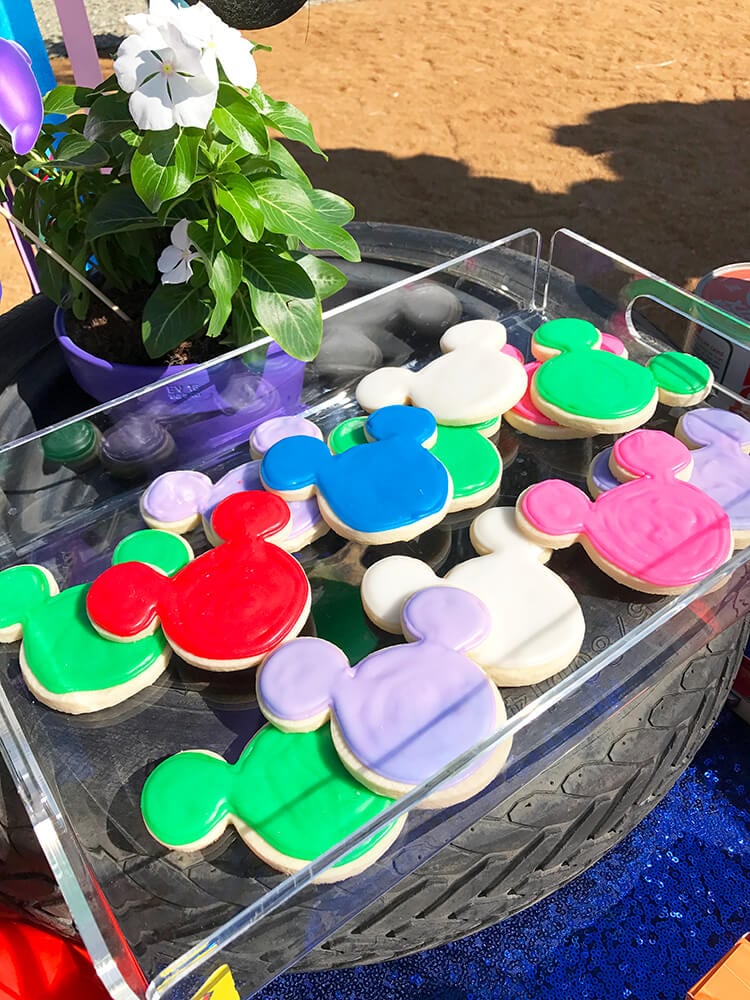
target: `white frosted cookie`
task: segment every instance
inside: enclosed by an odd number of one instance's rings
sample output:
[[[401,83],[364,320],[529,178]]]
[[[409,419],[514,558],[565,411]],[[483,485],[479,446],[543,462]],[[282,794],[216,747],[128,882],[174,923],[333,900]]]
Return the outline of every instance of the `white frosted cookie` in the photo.
[[[522,363],[502,350],[506,343],[506,330],[503,324],[492,320],[471,320],[452,327],[443,334],[440,344],[443,355],[416,372],[403,368],[381,368],[364,377],[357,387],[356,399],[365,411],[372,412],[385,406],[408,403],[429,410],[439,424],[449,426],[466,426],[498,418],[520,400],[527,388],[527,377]]]
[[[544,565],[551,552],[527,540],[517,528],[514,507],[486,510],[474,520],[471,530],[472,544],[481,555],[456,566],[440,579],[427,564],[411,557],[393,556],[377,562],[367,570],[361,584],[361,597],[366,613],[375,624],[392,633],[400,633],[402,609],[410,596],[419,590],[440,584],[465,590],[475,595],[488,607],[492,618],[492,627],[488,638],[470,654],[498,685],[515,686],[537,683],[551,676],[569,664],[580,650],[585,630],[583,614],[575,595],[562,578]]]

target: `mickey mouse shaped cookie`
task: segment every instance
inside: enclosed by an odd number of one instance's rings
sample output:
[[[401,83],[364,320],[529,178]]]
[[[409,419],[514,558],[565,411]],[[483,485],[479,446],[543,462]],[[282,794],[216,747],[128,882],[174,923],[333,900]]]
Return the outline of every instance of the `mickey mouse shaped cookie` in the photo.
[[[129,562],[109,568],[92,585],[86,597],[86,609],[93,624],[104,636],[129,643],[153,632],[161,625],[172,648],[189,663],[207,670],[226,671],[252,667],[280,643],[298,634],[310,611],[310,586],[300,564],[276,543],[290,527],[289,507],[279,498],[260,491],[234,494],[221,502],[215,509],[211,523],[212,530],[224,543],[204,553],[171,578],[142,562]]]
[[[350,448],[342,454],[333,455],[323,442],[309,437],[293,437],[278,442],[265,455],[261,464],[261,475],[265,488],[289,500],[305,499],[316,494],[323,518],[341,536],[368,544],[382,544],[410,540],[440,522],[450,508],[453,492],[450,477],[444,466],[427,450],[435,441],[437,428],[434,418],[426,410],[404,406],[389,406],[371,415],[364,426],[369,443]]]
[[[591,436],[591,431],[562,425],[543,414],[533,402],[531,394],[531,385],[534,375],[543,362],[534,361],[524,365],[528,380],[528,386],[521,400],[505,414],[505,419],[515,430],[540,439],[551,440],[573,440]],[[624,358],[628,357],[627,349],[620,339],[610,334],[601,333],[600,349]]]
[[[403,629],[410,642],[372,653],[353,668],[339,648],[321,639],[303,638],[285,644],[263,662],[256,681],[259,704],[266,717],[283,730],[303,732],[317,729],[330,718],[334,744],[346,768],[373,791],[390,796],[403,795],[494,731],[506,720],[505,709],[496,687],[466,653],[484,640],[490,628],[489,612],[477,598],[459,589],[440,587],[419,591],[404,605]],[[495,777],[510,751],[506,740],[426,798],[422,807],[440,807],[462,801],[476,793]]]
[[[543,363],[533,375],[531,382],[531,401],[545,416],[564,426],[582,430],[592,435],[600,433],[622,433],[641,426],[652,416],[659,401],[672,405],[689,406],[699,402],[707,396],[713,384],[713,377],[707,365],[693,356],[678,352],[666,352],[651,358],[645,367],[625,358],[599,349],[602,334],[591,324],[579,319],[558,319],[542,324],[532,336],[532,354]]]
[[[311,421],[295,416],[283,416],[263,422],[251,435],[250,448],[256,459],[230,470],[215,483],[205,474],[191,470],[174,470],[164,473],[153,481],[141,497],[140,509],[143,519],[150,527],[182,534],[190,531],[201,523],[207,537],[212,544],[218,544],[218,540],[211,531],[210,522],[214,510],[220,501],[235,493],[263,489],[260,473],[260,458],[276,442],[290,436],[305,435],[322,440],[322,433]],[[297,552],[330,530],[320,514],[317,502],[312,498],[290,503],[291,525],[288,533],[279,544],[288,552]]]
[[[489,421],[482,424],[462,427],[449,427],[438,425],[436,440],[429,450],[446,468],[452,481],[453,496],[448,512],[454,512],[480,506],[497,493],[502,475],[502,459],[497,449],[486,437],[497,429],[497,421]],[[340,454],[355,446],[368,443],[365,431],[366,418],[354,417],[344,421],[333,429],[328,439],[328,446],[332,453]]]
[[[750,423],[740,415],[726,410],[702,408],[683,415],[678,423],[675,435],[690,448],[691,466],[680,475],[714,499],[729,515],[735,548],[744,548],[750,543]],[[587,481],[592,497],[615,488],[621,481],[610,468],[612,449],[608,448],[599,453],[591,463]]]
[[[517,686],[541,682],[569,664],[579,652],[585,632],[583,613],[574,593],[561,577],[544,565],[552,553],[525,537],[516,526],[514,507],[491,508],[476,517],[471,526],[471,541],[480,556],[455,565],[442,580],[424,561],[406,556],[392,556],[378,561],[367,569],[361,583],[361,598],[366,614],[376,625],[391,633],[400,633],[403,608],[407,600],[420,589],[440,585],[465,590],[483,602],[491,615],[491,629],[486,639],[469,654],[497,685]]]
[[[89,713],[117,705],[154,683],[166,667],[172,652],[162,633],[158,632],[126,645],[107,640],[92,627],[86,613],[87,584],[74,586],[60,592],[54,578],[45,568],[35,565],[20,565],[0,572],[0,642],[11,642],[23,637],[19,656],[22,675],[29,689],[37,699],[52,708],[71,714]],[[113,566],[136,558],[168,575],[178,572],[192,559],[192,553],[185,540],[163,532],[143,530],[128,536],[115,549],[112,559]]]
[[[516,509],[519,528],[534,541],[549,548],[563,548],[580,541],[593,561],[606,573],[619,582],[646,593],[671,594],[682,593],[720,567],[730,557],[733,546],[729,517],[716,501],[695,486],[678,478],[690,469],[690,452],[680,441],[661,431],[639,430],[620,438],[613,447],[612,464],[618,479],[625,480],[609,492],[600,494],[593,503],[581,490],[562,480],[548,480],[529,487],[519,496]]]
[[[234,766],[210,751],[188,750],[165,759],[149,776],[142,791],[141,808],[146,827],[154,838],[169,848],[185,851],[200,850],[219,838],[229,824],[234,825],[250,849],[271,867],[285,873],[296,872],[371,820],[393,802],[368,790],[355,780],[342,765],[333,746],[328,725],[310,733],[285,733],[267,724],[251,739]],[[357,874],[382,855],[397,837],[406,819],[403,815],[377,832],[317,878],[317,882],[335,882]]]
[[[441,337],[440,344],[443,356],[434,360],[418,371],[401,368],[382,368],[370,373],[359,384],[356,390],[357,401],[364,410],[371,412],[385,406],[408,403],[429,410],[439,424],[449,426],[466,426],[498,418],[520,400],[526,388],[527,380],[522,363],[501,350],[506,345],[506,327],[495,320],[467,320],[450,328]]]

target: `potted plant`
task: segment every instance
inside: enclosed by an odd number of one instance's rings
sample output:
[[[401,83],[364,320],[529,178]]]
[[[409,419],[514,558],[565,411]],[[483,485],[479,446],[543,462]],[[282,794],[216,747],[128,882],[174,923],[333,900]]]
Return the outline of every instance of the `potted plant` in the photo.
[[[199,362],[269,335],[288,356],[305,362],[317,354],[322,334],[322,301],[347,282],[339,269],[309,251],[328,250],[352,262],[360,259],[356,242],[343,227],[354,216],[350,203],[332,193],[315,189],[281,139],[296,140],[322,156],[306,116],[291,104],[270,98],[258,84],[252,44],[201,3],[180,9],[169,0],[150,0],[149,12],[127,18],[133,33],[122,42],[114,63],[114,74],[94,89],[59,85],[44,98],[44,113],[63,120],[45,120],[35,143],[19,143],[9,131],[0,130],[0,181],[13,184],[14,216],[120,309],[114,311],[48,253],[37,254],[40,287],[59,306],[55,330],[77,382],[100,401],[152,382],[178,365]]]

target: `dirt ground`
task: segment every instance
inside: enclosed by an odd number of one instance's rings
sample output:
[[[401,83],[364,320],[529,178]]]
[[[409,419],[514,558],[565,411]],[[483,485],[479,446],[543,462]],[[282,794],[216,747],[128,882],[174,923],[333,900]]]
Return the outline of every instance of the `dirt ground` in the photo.
[[[344,0],[306,8],[285,24],[252,35],[275,50],[257,55],[261,80],[270,95],[291,100],[308,114],[331,161],[302,157],[316,184],[345,195],[357,206],[357,218],[437,228],[492,239],[531,225],[548,237],[558,226],[570,227],[681,284],[687,284],[713,267],[750,258],[750,187],[747,182],[750,145],[750,12],[734,0],[621,0],[617,5],[586,0],[508,0]],[[27,296],[29,289],[4,230],[0,259],[4,310]]]

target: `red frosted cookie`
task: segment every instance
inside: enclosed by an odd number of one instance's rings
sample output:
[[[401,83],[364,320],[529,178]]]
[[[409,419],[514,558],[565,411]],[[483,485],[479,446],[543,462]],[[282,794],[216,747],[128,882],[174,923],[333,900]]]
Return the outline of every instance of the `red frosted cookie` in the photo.
[[[146,563],[130,562],[110,567],[91,585],[85,606],[93,625],[105,636],[122,641],[134,641],[162,627],[171,647],[187,662],[205,669],[219,671],[235,670],[253,666],[283,641],[299,634],[310,610],[310,585],[299,563],[278,546],[291,525],[288,505],[278,497],[257,490],[233,494],[217,506],[210,521],[214,534],[225,541],[216,548],[204,553],[171,578]]]

